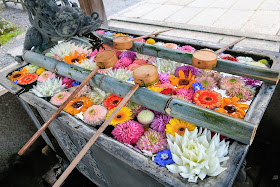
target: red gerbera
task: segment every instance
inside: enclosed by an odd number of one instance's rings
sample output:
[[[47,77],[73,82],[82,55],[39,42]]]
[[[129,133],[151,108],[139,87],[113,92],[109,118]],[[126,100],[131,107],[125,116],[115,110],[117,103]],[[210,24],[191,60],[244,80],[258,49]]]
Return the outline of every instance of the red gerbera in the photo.
[[[194,103],[197,105],[205,107],[210,109],[214,109],[215,107],[219,107],[222,103],[222,98],[220,94],[214,91],[210,90],[198,90],[194,95]]]
[[[161,93],[165,95],[172,96],[172,95],[176,95],[176,91],[174,89],[168,88],[163,90],[159,93]]]
[[[28,74],[22,77],[18,80],[18,84],[21,85],[25,85],[30,84],[36,81],[38,76],[36,73],[32,73],[34,74]]]
[[[110,110],[118,106],[118,105],[122,100],[122,98],[112,94],[110,95],[103,101],[103,105],[109,110]]]

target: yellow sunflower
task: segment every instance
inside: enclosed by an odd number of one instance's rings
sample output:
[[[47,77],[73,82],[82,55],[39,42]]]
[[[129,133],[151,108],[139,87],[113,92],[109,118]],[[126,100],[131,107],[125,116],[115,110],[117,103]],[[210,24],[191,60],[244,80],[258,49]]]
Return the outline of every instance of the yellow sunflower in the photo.
[[[121,109],[113,119],[110,123],[110,125],[115,126],[119,124],[120,123],[122,123],[132,119],[132,113],[130,108],[126,107],[122,107]],[[116,107],[112,109],[108,112],[106,119],[109,117],[116,108]]]
[[[84,53],[78,54],[78,53],[75,49],[74,54],[71,52],[70,51],[70,56],[65,55],[64,60],[66,63],[73,64],[75,62],[81,63],[82,61],[88,59],[86,58]]]
[[[182,87],[186,89],[190,89],[188,88],[192,87],[192,83],[196,82],[195,81],[195,75],[192,76],[191,73],[191,71],[189,71],[189,74],[187,78],[186,78],[184,73],[181,69],[178,73],[179,73],[179,77],[175,77],[174,75],[171,75],[171,77],[169,77],[170,82],[173,86],[177,86],[176,89],[176,90],[182,88]]]
[[[178,135],[183,136],[186,128],[189,130],[187,131],[192,131],[197,127],[193,124],[189,123],[185,121],[174,118],[169,121],[169,122],[166,126],[166,133],[170,134],[174,136],[175,136],[175,131]]]

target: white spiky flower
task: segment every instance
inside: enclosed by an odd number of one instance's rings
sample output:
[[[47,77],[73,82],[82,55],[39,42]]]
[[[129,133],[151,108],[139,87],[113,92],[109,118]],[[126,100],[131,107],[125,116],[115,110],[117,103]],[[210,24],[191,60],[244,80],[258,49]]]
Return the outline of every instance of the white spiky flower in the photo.
[[[173,173],[178,173],[184,178],[188,178],[188,182],[197,182],[198,177],[202,180],[207,176],[217,176],[227,168],[221,167],[221,163],[227,160],[229,157],[225,157],[228,153],[229,142],[221,141],[218,133],[211,140],[211,133],[209,130],[200,128],[196,128],[195,130],[190,132],[186,129],[184,134],[185,135],[181,136],[175,133],[175,137],[167,133],[167,139],[170,150],[175,164],[167,165],[168,170]]]
[[[151,63],[157,67],[158,71],[160,74],[165,73],[169,73],[174,74],[177,67],[176,62],[170,60],[158,58],[157,58]]]
[[[46,56],[57,59],[58,60],[63,60],[65,56],[65,55],[69,56],[71,52],[77,49],[77,47],[74,43],[68,42],[64,42],[60,43],[56,45],[51,49],[49,53],[46,54]]]
[[[122,68],[118,68],[120,69],[116,69],[112,70],[114,69],[108,70],[106,73],[105,71],[105,75],[107,75],[123,81],[128,81],[129,78],[133,77],[132,75],[132,71]]]
[[[103,100],[111,94],[107,92],[105,92],[102,90],[98,88],[93,88],[93,90],[89,91],[91,92],[86,93],[86,97],[91,98],[89,99],[93,100],[95,105],[102,103]]]
[[[39,69],[39,67],[35,65],[31,64],[30,64],[26,66],[25,67],[27,71],[27,73],[31,73],[30,74],[32,73],[36,73],[37,69]]]
[[[65,89],[65,85],[62,84],[62,80],[60,79],[55,78],[53,79],[48,79],[48,80],[41,83],[39,83],[30,90],[31,93],[33,93],[39,97],[48,97],[52,96],[57,93],[63,91]]]
[[[152,57],[150,56],[139,53],[136,53],[136,59],[142,59],[146,61],[150,59]]]
[[[96,68],[97,67],[95,62],[91,59],[85,59],[87,60],[83,60],[81,63],[75,62],[74,63],[75,66],[81,67],[85,69],[92,70]]]

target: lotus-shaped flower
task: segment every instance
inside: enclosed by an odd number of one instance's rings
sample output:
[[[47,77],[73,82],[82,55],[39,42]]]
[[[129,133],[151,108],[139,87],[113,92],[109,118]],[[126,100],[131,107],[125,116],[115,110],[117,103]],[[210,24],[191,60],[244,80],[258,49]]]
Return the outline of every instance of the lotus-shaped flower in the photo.
[[[165,73],[169,73],[174,74],[175,71],[177,67],[177,63],[173,61],[165,59],[157,58],[153,61],[152,60],[152,64],[156,66],[158,70],[158,71],[160,74]]]
[[[90,59],[85,59],[87,60],[84,60],[80,63],[76,62],[72,63],[76,66],[81,67],[85,69],[92,70],[96,68],[97,67],[94,61]]]
[[[118,68],[120,69],[116,69],[112,70],[112,69],[106,72],[105,75],[111,76],[112,77],[123,81],[127,81],[129,78],[133,77],[132,75],[132,71],[122,68]]]
[[[57,93],[63,91],[65,89],[65,85],[62,84],[62,80],[60,79],[55,78],[53,79],[48,79],[47,81],[40,83],[39,83],[30,90],[31,93],[33,93],[39,97],[48,97],[52,96]]]
[[[227,160],[229,157],[225,157],[228,153],[229,142],[225,142],[224,140],[220,142],[220,138],[217,133],[211,140],[211,132],[205,128],[204,132],[201,127],[198,131],[197,127],[195,130],[190,132],[186,129],[184,136],[180,136],[176,132],[175,137],[171,135],[167,134],[167,139],[170,150],[175,164],[167,165],[168,170],[173,173],[178,173],[184,178],[188,178],[188,182],[196,182],[198,177],[202,180],[207,176],[217,176],[227,168],[221,167],[221,163]]]

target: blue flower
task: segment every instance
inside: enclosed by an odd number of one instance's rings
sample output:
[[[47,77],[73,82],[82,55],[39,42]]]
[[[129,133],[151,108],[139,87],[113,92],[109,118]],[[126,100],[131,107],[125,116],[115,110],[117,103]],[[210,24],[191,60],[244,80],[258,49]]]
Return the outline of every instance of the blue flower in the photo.
[[[155,157],[154,160],[155,164],[156,163],[159,165],[165,167],[163,166],[175,163],[172,158],[172,155],[169,149],[164,150],[159,152],[158,153]]]
[[[108,31],[103,34],[107,35],[112,36],[114,35],[110,32]]]
[[[18,80],[17,80],[13,82],[16,84],[18,84]]]
[[[71,84],[74,86],[80,85],[81,83],[82,82],[75,81]]]

